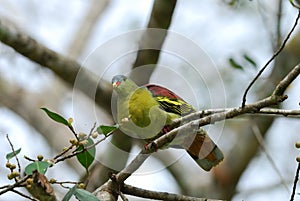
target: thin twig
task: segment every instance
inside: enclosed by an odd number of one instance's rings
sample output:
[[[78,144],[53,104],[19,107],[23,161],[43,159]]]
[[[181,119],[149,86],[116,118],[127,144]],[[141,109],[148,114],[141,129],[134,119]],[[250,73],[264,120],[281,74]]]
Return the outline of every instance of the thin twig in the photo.
[[[75,146],[72,144],[60,153],[58,154],[53,158],[54,160],[60,157],[65,154],[73,148]]]
[[[83,182],[66,181],[64,181],[60,182],[56,181],[53,183],[52,184],[64,185],[65,184],[78,184]]]
[[[242,108],[245,107],[246,101],[246,97],[248,93],[248,92],[253,85],[260,76],[269,65],[279,54],[284,48],[291,35],[294,31],[298,23],[300,16],[300,11],[299,9],[297,17],[294,24],[292,28],[288,34],[280,47],[267,62],[254,78],[247,87],[243,95],[242,102]]]
[[[27,161],[35,162],[37,160],[32,159],[25,155],[24,154],[24,159],[29,160]]]
[[[19,161],[19,160],[16,153],[13,145],[9,138],[8,134],[7,133],[6,137],[8,141],[13,152],[14,156],[16,159],[18,167],[18,172],[21,173],[21,167]]]
[[[23,193],[14,189],[11,190],[11,191],[21,196],[33,201],[40,201],[38,199],[34,198]]]
[[[68,181],[60,182],[56,181],[51,184],[56,184],[61,186],[61,187],[66,189],[70,189],[70,187],[69,186],[65,186],[65,184],[72,184],[77,185],[81,183],[84,183],[82,182],[78,182]]]
[[[6,187],[4,190],[0,191],[0,195],[1,195],[7,192],[12,190],[13,189],[22,185],[22,183],[23,183],[31,176],[29,175],[26,176],[20,180],[13,184]]]
[[[90,149],[93,148],[103,141],[107,139],[110,135],[112,135],[114,131],[112,132],[111,132],[106,135],[105,136],[105,137],[99,140],[93,144],[89,146],[83,148],[82,150],[73,152],[72,154],[65,156],[61,158],[56,158],[54,161],[54,163],[57,163],[63,161],[67,159],[69,159],[73,157]]]
[[[291,201],[295,200],[294,199],[294,195],[295,197],[297,183],[299,179],[300,166],[300,162],[298,162],[298,166],[296,172],[295,179],[294,180],[293,189],[290,200]]]
[[[0,189],[4,189],[10,186],[11,185],[3,185],[5,186],[0,186]]]
[[[75,136],[76,140],[80,141],[79,140],[78,135],[75,131],[72,125],[69,125],[68,127],[71,131],[74,136]]]

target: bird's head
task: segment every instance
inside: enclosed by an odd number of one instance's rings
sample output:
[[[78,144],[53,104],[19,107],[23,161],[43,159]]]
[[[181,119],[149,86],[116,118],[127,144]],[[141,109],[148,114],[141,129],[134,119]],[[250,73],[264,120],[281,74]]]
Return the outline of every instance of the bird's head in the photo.
[[[119,94],[128,94],[132,92],[139,87],[130,79],[123,75],[117,75],[112,78],[112,85],[114,90]]]
[[[113,77],[112,80],[112,84],[114,89],[121,87],[122,84],[125,83],[128,78],[126,76],[122,75],[117,75]]]

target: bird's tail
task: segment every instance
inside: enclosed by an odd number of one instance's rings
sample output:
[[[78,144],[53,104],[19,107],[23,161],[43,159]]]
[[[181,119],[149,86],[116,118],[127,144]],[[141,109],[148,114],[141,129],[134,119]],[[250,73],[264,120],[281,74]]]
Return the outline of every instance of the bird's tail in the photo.
[[[186,145],[184,147],[189,154],[197,163],[200,167],[207,171],[210,171],[212,167],[216,166],[217,165],[222,161],[224,157],[222,152],[218,147],[207,134],[205,130],[201,128],[200,128],[197,133],[196,135],[192,135],[193,138],[187,139],[184,144]]]

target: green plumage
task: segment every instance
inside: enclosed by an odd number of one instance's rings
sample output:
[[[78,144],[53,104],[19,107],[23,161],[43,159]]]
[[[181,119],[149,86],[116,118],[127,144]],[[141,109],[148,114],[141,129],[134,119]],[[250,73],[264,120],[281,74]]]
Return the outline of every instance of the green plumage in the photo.
[[[146,140],[155,138],[162,129],[166,129],[166,126],[171,124],[172,120],[191,113],[195,111],[193,107],[168,89],[155,85],[150,85],[139,87],[130,79],[122,75],[117,75],[112,80],[113,86],[118,95],[117,108],[117,120],[120,127],[123,132],[134,137],[144,139]],[[202,168],[208,171],[214,166],[218,164],[223,158],[223,154],[202,128],[196,128],[186,131],[190,134],[184,133],[177,134],[176,138],[172,142],[173,146],[184,148],[196,161]]]
[[[131,135],[131,136],[143,139],[153,138],[156,134],[160,132],[165,125],[170,123],[172,118],[174,118],[174,114],[169,114],[165,111],[160,108],[160,104],[155,100],[149,90],[145,87],[138,87],[132,80],[122,77],[121,76],[122,84],[114,88],[118,94],[117,109],[117,119],[121,129],[127,134]]]

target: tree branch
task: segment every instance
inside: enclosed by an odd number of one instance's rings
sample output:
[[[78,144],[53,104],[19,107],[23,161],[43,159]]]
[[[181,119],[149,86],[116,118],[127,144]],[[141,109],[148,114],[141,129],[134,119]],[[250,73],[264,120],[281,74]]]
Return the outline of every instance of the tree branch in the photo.
[[[296,118],[300,118],[300,110],[292,110],[284,109],[266,108],[262,108],[261,110],[257,111],[254,113],[248,113],[245,115],[258,115],[260,116],[265,115],[269,116],[271,115],[276,116],[280,116]],[[215,109],[208,109],[195,112],[178,119],[176,121],[180,122],[184,121],[185,122],[189,120],[197,119],[205,116],[217,113],[225,112],[231,110],[235,108],[223,108],[217,109],[219,108]]]
[[[176,6],[177,0],[169,0],[167,1],[155,0],[152,9],[150,18],[148,24],[147,28],[150,29],[145,30],[141,38],[139,45],[139,49],[134,65],[133,63],[133,68],[137,68],[145,65],[150,64],[156,65],[158,62],[160,53],[165,40],[167,35],[167,31],[171,23],[172,17]],[[135,81],[139,85],[149,84],[149,79],[151,75],[155,68],[152,68],[144,69],[142,74],[138,71],[132,71],[131,76]],[[156,28],[162,30],[160,31],[150,30],[153,28]],[[152,46],[152,49],[148,48]]]
[[[154,199],[159,200],[172,201],[176,200],[177,201],[221,201],[219,200],[210,199],[204,198],[199,198],[182,195],[175,194],[166,192],[160,192],[148,190],[143,189],[129,185],[125,184],[121,187],[122,192],[126,194],[144,198]]]
[[[300,118],[300,110],[294,110],[280,109],[268,108],[264,108],[262,109],[256,113],[254,114],[265,115],[274,115],[278,116],[291,117]]]
[[[287,76],[283,78],[280,82],[276,87],[273,93],[273,96],[282,96],[287,87],[290,85],[292,81],[296,79],[300,72],[300,64],[297,65],[297,66],[293,68]],[[300,11],[299,12],[300,14]]]

